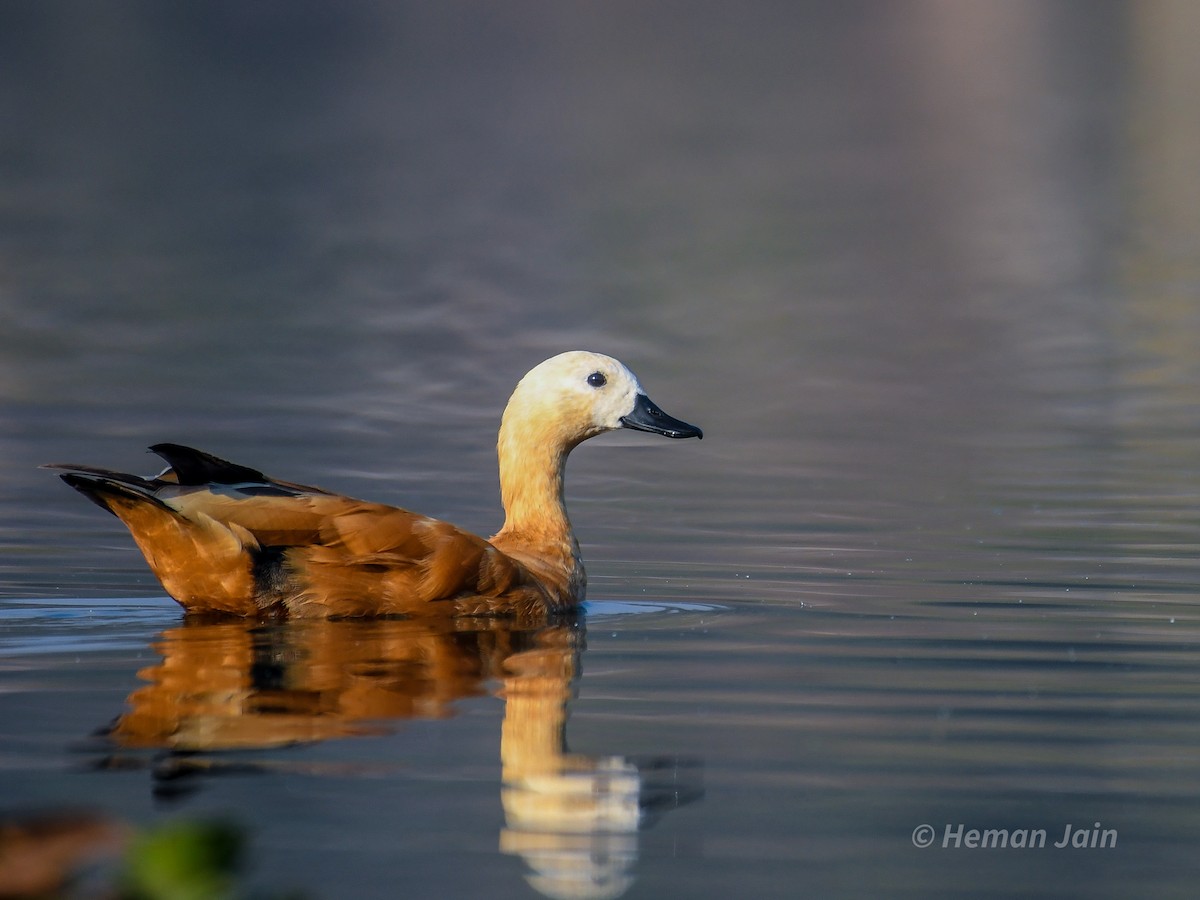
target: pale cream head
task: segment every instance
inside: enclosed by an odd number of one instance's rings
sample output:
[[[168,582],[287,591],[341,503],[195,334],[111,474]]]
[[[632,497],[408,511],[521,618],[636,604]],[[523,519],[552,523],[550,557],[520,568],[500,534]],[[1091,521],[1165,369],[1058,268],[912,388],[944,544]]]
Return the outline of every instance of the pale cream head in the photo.
[[[539,567],[539,560],[555,553],[570,561],[572,590],[583,591],[583,570],[563,502],[563,472],[567,454],[579,443],[598,434],[624,427],[676,438],[702,437],[700,429],[667,415],[647,398],[633,372],[613,357],[586,351],[569,351],[542,362],[525,375],[515,389],[504,412],[498,439],[501,492],[506,514],[505,526],[492,541],[526,565]],[[536,553],[525,553],[529,547],[536,547]]]
[[[557,422],[566,441],[573,444],[603,432],[623,427],[622,418],[633,412],[639,394],[644,393],[635,375],[618,360],[602,354],[586,351],[569,351],[553,357],[539,364],[524,376],[513,393],[509,406],[537,411],[544,424],[550,419]]]
[[[667,415],[647,397],[633,373],[615,358],[588,351],[570,351],[548,359],[535,367],[521,380],[509,401],[502,425],[502,442],[507,425],[521,424],[521,430],[539,430],[565,451],[591,436],[622,427],[655,433],[674,438],[703,437],[700,429]]]

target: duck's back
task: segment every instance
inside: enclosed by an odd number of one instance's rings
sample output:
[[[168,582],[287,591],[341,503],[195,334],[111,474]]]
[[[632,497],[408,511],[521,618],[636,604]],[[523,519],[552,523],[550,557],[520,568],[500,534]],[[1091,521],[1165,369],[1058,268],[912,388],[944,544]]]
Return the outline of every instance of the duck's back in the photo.
[[[167,444],[151,448],[171,464],[165,472],[153,479],[88,467],[64,466],[63,479],[123,521],[166,590],[189,611],[256,615],[278,613],[300,616],[412,615],[529,612],[560,602],[553,587],[482,538],[442,521],[397,508],[337,495],[319,488],[270,479],[260,472],[179,445]]]

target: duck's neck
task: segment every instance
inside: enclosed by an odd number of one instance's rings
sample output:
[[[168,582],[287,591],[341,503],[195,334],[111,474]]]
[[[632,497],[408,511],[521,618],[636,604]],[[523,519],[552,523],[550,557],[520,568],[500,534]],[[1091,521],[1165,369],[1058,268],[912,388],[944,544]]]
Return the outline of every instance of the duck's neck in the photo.
[[[549,581],[568,593],[582,592],[583,569],[577,541],[574,536],[564,503],[564,470],[567,457],[574,444],[565,441],[535,417],[517,417],[506,414],[498,438],[498,452],[501,495],[506,517],[504,527],[490,540],[493,544],[528,567],[544,581]]]

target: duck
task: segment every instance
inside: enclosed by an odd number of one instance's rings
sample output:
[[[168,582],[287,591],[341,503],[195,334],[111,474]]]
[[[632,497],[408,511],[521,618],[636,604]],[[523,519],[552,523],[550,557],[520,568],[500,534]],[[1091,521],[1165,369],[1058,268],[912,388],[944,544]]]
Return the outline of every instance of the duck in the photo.
[[[564,501],[564,467],[570,451],[593,436],[623,428],[678,439],[703,437],[702,429],[667,415],[649,398],[633,372],[616,358],[580,349],[559,354],[538,364],[519,381],[502,414],[497,443],[503,526],[487,540],[444,521],[393,506],[348,497],[316,487],[271,478],[256,470],[180,444],[159,442],[149,449],[168,464],[157,476],[145,477],[87,465],[48,464],[65,482],[124,523],[164,590],[189,613],[264,618],[341,618],[374,616],[489,615],[537,618],[576,609],[585,597],[586,572]]]

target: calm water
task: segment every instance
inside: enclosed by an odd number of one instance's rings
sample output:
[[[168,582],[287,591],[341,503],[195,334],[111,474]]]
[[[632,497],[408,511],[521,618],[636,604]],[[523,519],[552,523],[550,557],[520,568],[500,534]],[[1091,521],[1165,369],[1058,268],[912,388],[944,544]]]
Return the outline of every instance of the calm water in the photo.
[[[176,5],[27,1],[0,8],[0,810],[84,808],[141,826],[179,818],[226,818],[248,831],[248,886],[325,897],[748,896],[1192,896],[1200,868],[1200,562],[1200,129],[1194,109],[1200,12],[1188,3],[536,4]],[[502,626],[435,631],[408,623],[185,624],[118,525],[34,466],[64,460],[152,471],[142,448],[161,439],[192,443],[277,475],[411,507],[487,534],[500,524],[492,447],[500,410],[517,378],[538,360],[576,346],[626,360],[664,410],[705,427],[702,444],[618,434],[579,448],[568,471],[569,503],[590,572],[586,614],[536,635]],[[969,848],[971,829],[1047,834],[1039,849]],[[1067,828],[1114,835],[1116,847],[1054,848]]]

